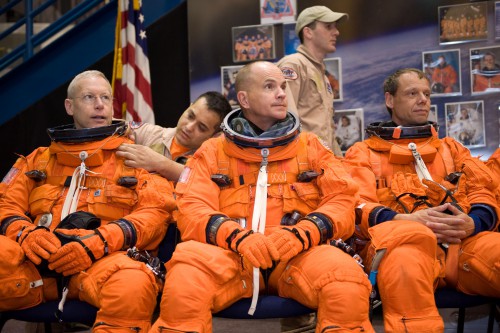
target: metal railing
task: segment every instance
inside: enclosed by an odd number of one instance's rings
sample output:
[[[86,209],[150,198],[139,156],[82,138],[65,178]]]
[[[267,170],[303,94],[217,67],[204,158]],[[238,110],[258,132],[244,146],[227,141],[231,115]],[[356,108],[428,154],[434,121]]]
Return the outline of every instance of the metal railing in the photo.
[[[0,45],[9,36],[24,26],[25,28],[25,37],[24,42],[5,54],[0,60],[0,76],[6,72],[7,67],[17,61],[24,62],[33,57],[36,48],[49,40],[69,26],[77,20],[88,13],[99,5],[110,2],[110,0],[83,0],[46,27],[38,33],[34,33],[34,23],[37,17],[43,12],[55,4],[57,0],[36,1],[43,2],[34,9],[34,0],[10,0],[6,5],[0,8],[0,18],[3,15],[7,16],[7,13],[24,1],[24,15],[5,30],[0,33]]]

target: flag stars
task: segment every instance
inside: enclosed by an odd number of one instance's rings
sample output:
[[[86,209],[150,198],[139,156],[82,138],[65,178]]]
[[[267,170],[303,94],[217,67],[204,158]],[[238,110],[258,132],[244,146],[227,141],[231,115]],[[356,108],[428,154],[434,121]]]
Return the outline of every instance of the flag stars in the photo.
[[[144,23],[144,16],[142,13],[140,14],[138,20],[139,18],[140,23]]]
[[[139,34],[139,36],[142,38],[140,39],[145,39],[146,37],[146,31],[142,30],[141,30]]]

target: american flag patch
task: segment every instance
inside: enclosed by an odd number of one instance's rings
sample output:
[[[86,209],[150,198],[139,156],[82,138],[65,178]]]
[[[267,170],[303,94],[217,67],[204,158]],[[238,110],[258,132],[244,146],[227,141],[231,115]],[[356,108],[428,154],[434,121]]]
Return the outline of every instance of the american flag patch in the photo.
[[[4,183],[8,185],[12,182],[12,180],[16,177],[20,170],[14,167],[12,167],[9,171],[4,177],[2,181],[2,183]]]
[[[180,176],[179,177],[178,182],[186,184],[189,178],[189,177],[191,170],[189,167],[184,167],[184,168]]]

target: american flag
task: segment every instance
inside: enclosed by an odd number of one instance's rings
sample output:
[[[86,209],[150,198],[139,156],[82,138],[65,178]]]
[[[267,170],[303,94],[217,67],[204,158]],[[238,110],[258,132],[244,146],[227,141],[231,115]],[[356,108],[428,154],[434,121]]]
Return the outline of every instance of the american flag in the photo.
[[[118,0],[118,9],[116,29],[114,64],[112,85],[113,83],[114,105],[114,117],[120,119],[125,119],[130,121],[154,123],[154,113],[152,109],[152,103],[151,84],[147,45],[146,31],[143,25],[144,21],[144,17],[142,13],[142,4],[141,0]]]

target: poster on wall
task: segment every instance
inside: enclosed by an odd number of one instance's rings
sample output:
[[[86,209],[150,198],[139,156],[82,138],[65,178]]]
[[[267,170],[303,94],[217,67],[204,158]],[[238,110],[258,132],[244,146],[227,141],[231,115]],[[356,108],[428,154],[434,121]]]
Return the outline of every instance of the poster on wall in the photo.
[[[362,108],[356,109],[336,110],[334,116],[334,122],[336,130],[335,135],[341,149],[344,153],[349,148],[356,142],[362,141],[364,138],[364,112]]]
[[[472,95],[475,95],[500,92],[500,66],[499,62],[500,58],[500,47],[484,47],[482,48],[470,49],[470,61],[471,89]]]
[[[435,94],[431,99],[431,103],[437,106],[440,137],[444,137],[446,133],[445,112],[445,103],[478,100],[484,100],[484,115],[486,146],[472,149],[471,154],[487,159],[499,145],[500,129],[499,125],[500,111],[497,111],[500,101],[500,93],[491,93],[471,96],[470,74],[471,70],[469,61],[470,49],[482,47],[500,47],[500,39],[495,41],[495,6],[500,0],[487,1],[488,25],[488,38],[482,41],[457,43],[443,46],[439,45],[438,7],[456,4],[477,6],[486,0],[472,1],[465,0],[455,1],[389,0],[383,2],[383,23],[378,18],[363,20],[363,24],[354,24],[355,18],[364,18],[367,13],[380,13],[382,1],[331,1],[335,11],[349,13],[351,18],[346,25],[341,27],[336,52],[326,57],[342,57],[342,88],[343,100],[334,104],[337,110],[363,108],[365,126],[370,123],[389,119],[381,89],[384,80],[393,69],[411,67],[422,69],[422,52],[439,50],[439,52],[460,49],[461,90],[457,85],[454,90],[458,90],[457,96]],[[215,1],[187,1],[189,53],[189,77],[190,95],[192,99],[207,91],[221,89],[221,66],[244,65],[249,61],[233,62],[232,28],[260,24],[259,2],[246,0],[234,0],[227,4],[221,0]],[[272,61],[280,59],[284,54],[283,36],[282,31],[288,27],[290,40],[295,39],[294,23],[274,24],[274,40],[276,56]],[[302,9],[316,5],[328,5],[328,1],[297,0],[297,17]],[[290,42],[291,47],[289,52],[295,52],[294,42]],[[437,55],[430,54],[431,59]]]
[[[446,135],[454,138],[470,149],[471,148],[484,147],[486,144],[485,135],[484,112],[484,104],[482,100],[480,101],[472,101],[449,103],[445,103]]]
[[[488,19],[487,2],[475,2],[477,3],[460,5],[442,6],[438,7],[439,29],[440,32],[439,41],[440,45],[486,40],[488,33]]]
[[[338,57],[334,58],[324,58],[325,68],[325,73],[327,77],[333,92],[334,97],[334,101],[342,101],[343,99],[342,79],[341,62],[341,58]]]
[[[283,34],[284,54],[285,56],[296,52],[297,49],[300,44],[300,40],[296,33],[295,32],[295,28],[296,24],[294,23],[290,23],[288,24],[284,24],[283,27]]]
[[[238,108],[239,104],[237,100],[237,96],[236,92],[235,83],[236,76],[238,72],[244,65],[237,66],[221,66],[221,92],[228,101],[233,109]]]
[[[233,62],[244,62],[258,60],[271,60],[275,58],[274,31],[274,25],[255,25],[251,26],[232,27],[233,55]]]
[[[444,96],[454,96],[462,94],[461,83],[460,49],[454,49],[452,50],[445,50],[422,52],[423,71],[425,72],[431,83],[431,96],[435,97]]]
[[[260,0],[260,14],[261,24],[286,23],[295,21],[297,7],[296,0]]]

